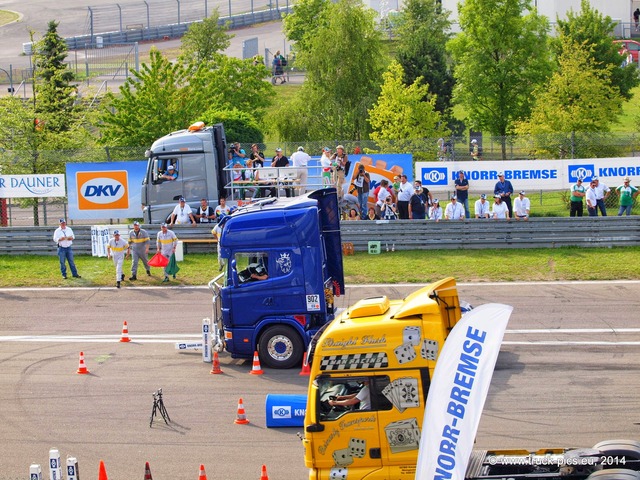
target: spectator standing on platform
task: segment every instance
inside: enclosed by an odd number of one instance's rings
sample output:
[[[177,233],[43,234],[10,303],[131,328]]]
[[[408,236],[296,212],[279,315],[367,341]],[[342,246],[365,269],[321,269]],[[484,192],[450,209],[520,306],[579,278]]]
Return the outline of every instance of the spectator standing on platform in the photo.
[[[494,190],[494,196],[498,194],[501,198],[501,203],[504,203],[507,207],[509,214],[509,218],[513,217],[512,203],[511,196],[514,191],[513,187],[510,181],[505,179],[504,172],[499,172],[498,175],[499,180],[496,184]]]
[[[323,150],[320,161],[320,164],[322,168],[322,180],[323,188],[330,187],[332,184],[332,174],[331,149],[328,147],[324,147]]]
[[[526,196],[525,191],[520,191],[518,198],[516,198],[514,202],[515,220],[523,220],[527,221],[529,217],[530,209],[530,200]]]
[[[610,194],[611,190],[604,183],[600,182],[598,176],[593,176],[592,181],[595,185],[596,197],[597,203],[597,207],[600,211],[602,216],[607,216],[605,201]]]
[[[576,183],[571,187],[570,194],[570,217],[583,217],[583,199],[585,195],[586,190],[583,184],[583,179],[579,177]]]
[[[407,181],[407,176],[403,173],[400,177],[400,184],[398,189],[397,200],[397,207],[398,211],[399,219],[409,219],[409,203],[414,192],[414,188],[412,184]]]
[[[619,196],[619,207],[618,216],[622,216],[624,213],[627,216],[631,215],[631,212],[634,199],[638,196],[639,190],[635,187],[630,185],[630,177],[625,177],[623,183],[623,184],[616,188],[616,191]]]
[[[481,193],[480,199],[475,202],[475,218],[480,219],[490,219],[490,207],[489,202],[486,201],[486,195]]]
[[[290,159],[292,166],[297,168],[296,174],[300,186],[299,188],[298,195],[305,194],[308,181],[308,163],[311,159],[310,155],[307,154],[302,146],[299,146],[296,152],[291,155]]]
[[[335,174],[334,183],[337,190],[338,196],[341,200],[344,195],[344,189],[345,177],[348,172],[348,168],[349,162],[347,154],[345,152],[344,146],[338,145],[336,148],[336,152],[331,156],[332,163],[335,167]]]
[[[229,153],[229,161],[228,166],[231,167],[237,164],[241,165],[245,164],[246,153],[244,149],[242,149],[239,142],[234,142],[231,147]]]
[[[58,246],[57,252],[59,259],[61,273],[63,279],[67,279],[67,270],[66,263],[68,262],[73,278],[82,278],[78,273],[74,260],[74,257],[72,249],[72,245],[75,238],[73,231],[70,227],[68,227],[64,218],[59,219],[59,227],[54,231],[53,240]]]
[[[464,171],[460,170],[458,173],[458,178],[454,181],[456,193],[458,203],[464,206],[465,216],[467,219],[470,218],[470,213],[469,208],[468,197],[469,183]]]
[[[131,277],[128,279],[131,281],[137,280],[137,270],[139,261],[142,261],[148,276],[152,275],[148,263],[148,256],[150,244],[150,238],[148,232],[140,227],[140,223],[137,221],[133,221],[133,228],[129,233],[129,243],[132,259]]]
[[[111,260],[112,259],[116,269],[116,288],[121,288],[121,283],[124,279],[123,266],[124,259],[129,255],[129,244],[124,240],[120,238],[120,232],[116,229],[113,234],[113,238],[110,239],[107,246],[107,258]]]
[[[366,170],[364,165],[360,164],[358,168],[358,172],[352,184],[356,187],[358,201],[361,217],[363,220],[366,214],[368,202],[369,193],[370,189],[370,175]]]

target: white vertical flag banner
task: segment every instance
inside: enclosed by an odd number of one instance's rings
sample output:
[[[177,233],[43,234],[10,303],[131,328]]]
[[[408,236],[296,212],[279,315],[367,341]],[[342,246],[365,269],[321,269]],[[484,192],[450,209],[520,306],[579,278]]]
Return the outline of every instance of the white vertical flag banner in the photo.
[[[500,347],[513,307],[501,304],[485,304],[466,313],[451,331],[438,358],[426,403],[415,480],[464,480],[467,467]]]

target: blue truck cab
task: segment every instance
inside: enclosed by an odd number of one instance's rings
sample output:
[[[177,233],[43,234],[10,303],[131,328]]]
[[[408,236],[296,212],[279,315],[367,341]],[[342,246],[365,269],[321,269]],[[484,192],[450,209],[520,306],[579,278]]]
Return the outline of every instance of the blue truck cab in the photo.
[[[304,352],[316,331],[335,316],[334,297],[344,293],[344,281],[337,195],[335,189],[327,188],[289,199],[265,199],[241,209],[225,220],[219,239],[221,256],[225,265],[223,273],[209,283],[214,295],[214,321],[221,330],[224,347],[234,358],[251,358],[257,349],[261,365],[274,368],[290,368],[301,365]]]

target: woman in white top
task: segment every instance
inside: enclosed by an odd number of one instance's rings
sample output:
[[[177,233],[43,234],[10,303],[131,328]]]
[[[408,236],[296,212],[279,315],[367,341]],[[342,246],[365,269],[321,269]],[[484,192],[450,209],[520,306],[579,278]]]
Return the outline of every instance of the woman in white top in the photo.
[[[493,213],[492,217],[495,219],[509,219],[509,213],[507,204],[504,202],[502,202],[500,195],[495,195],[495,201],[493,207]]]
[[[429,211],[429,219],[431,220],[435,220],[436,222],[440,221],[443,217],[443,212],[438,199],[433,199],[433,203]]]

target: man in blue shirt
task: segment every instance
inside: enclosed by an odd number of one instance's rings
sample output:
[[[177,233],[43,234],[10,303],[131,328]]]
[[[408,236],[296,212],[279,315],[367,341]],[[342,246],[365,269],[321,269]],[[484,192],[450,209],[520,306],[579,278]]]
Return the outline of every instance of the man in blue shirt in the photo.
[[[496,184],[494,190],[494,195],[500,195],[501,201],[506,204],[509,212],[509,218],[513,218],[513,214],[511,196],[514,191],[512,184],[509,180],[505,180],[504,176],[504,172],[500,171],[498,174],[499,181]]]
[[[469,206],[468,201],[468,197],[469,183],[465,176],[465,172],[461,169],[459,172],[459,177],[455,180],[455,184],[456,194],[458,202],[464,206],[465,216],[467,219],[470,218]]]
[[[246,152],[241,147],[239,142],[234,142],[230,148],[229,155],[229,161],[228,166],[231,167],[237,164],[242,166],[246,166],[245,165]]]

